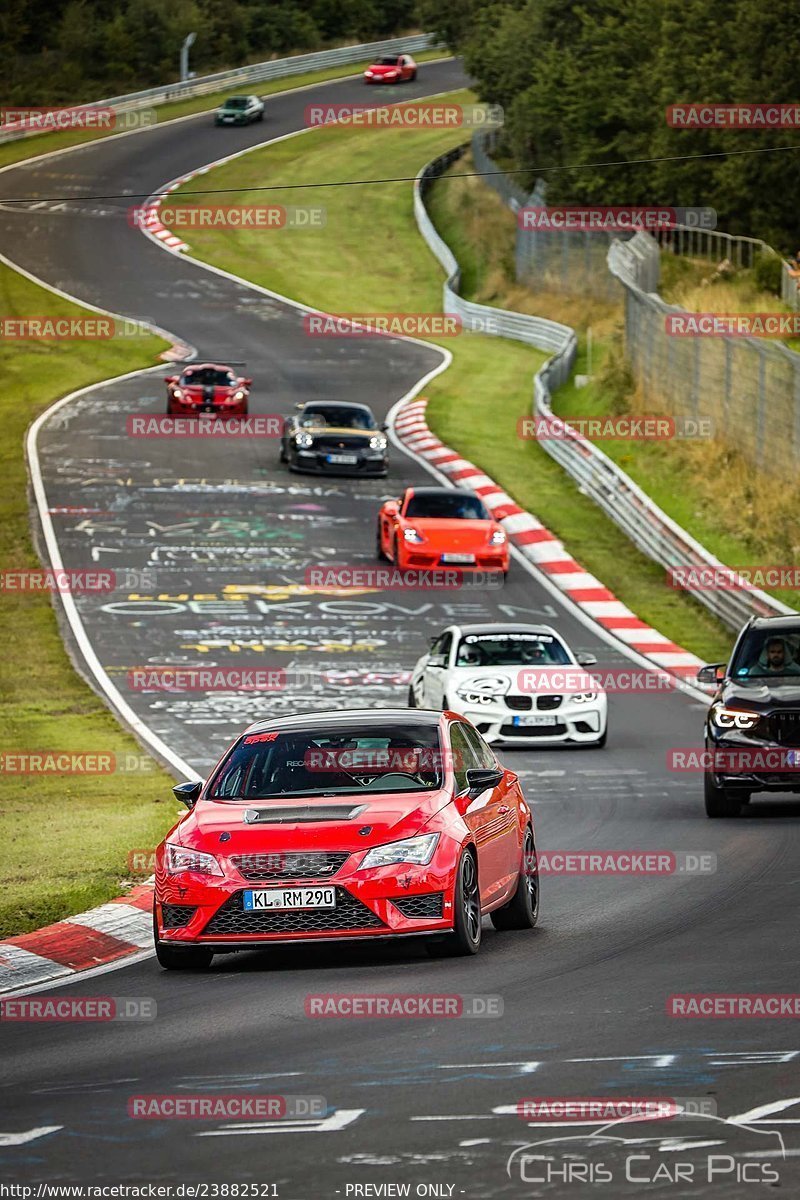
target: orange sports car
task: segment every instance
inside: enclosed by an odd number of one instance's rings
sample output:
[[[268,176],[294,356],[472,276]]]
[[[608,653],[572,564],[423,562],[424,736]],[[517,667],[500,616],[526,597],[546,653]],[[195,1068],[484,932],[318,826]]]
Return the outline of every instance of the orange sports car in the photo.
[[[462,570],[480,570],[507,573],[509,568],[509,548],[507,536],[500,524],[493,519],[480,497],[474,492],[437,487],[408,487],[400,498],[385,502],[378,516],[377,539],[377,555],[394,563],[398,568],[411,570],[452,567]]]

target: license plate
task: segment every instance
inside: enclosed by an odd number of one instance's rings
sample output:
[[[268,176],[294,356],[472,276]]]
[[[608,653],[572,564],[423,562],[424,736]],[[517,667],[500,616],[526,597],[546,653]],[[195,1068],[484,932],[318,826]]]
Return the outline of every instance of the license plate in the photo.
[[[525,715],[517,715],[513,717],[513,725],[518,726],[553,726],[558,724],[558,717],[551,715],[527,714]]]
[[[328,454],[326,460],[329,464],[336,465],[356,465],[358,462],[358,457],[354,455],[336,454]]]
[[[440,560],[444,563],[470,565],[475,564],[475,555],[470,553],[443,553]]]
[[[282,909],[336,908],[335,888],[329,887],[296,887],[292,888],[245,890],[244,895],[244,911],[254,911]]]
[[[787,753],[787,765],[791,767],[796,767],[800,766],[800,750],[789,750]]]

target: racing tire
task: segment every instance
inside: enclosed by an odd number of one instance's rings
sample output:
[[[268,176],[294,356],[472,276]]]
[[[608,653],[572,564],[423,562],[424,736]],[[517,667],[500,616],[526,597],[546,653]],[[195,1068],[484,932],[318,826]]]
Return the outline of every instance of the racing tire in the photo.
[[[416,708],[417,706],[416,698],[415,698],[413,686],[409,686],[407,705],[410,708]]]
[[[438,958],[471,956],[479,952],[481,941],[481,911],[476,858],[471,850],[464,850],[459,862],[454,892],[454,931],[440,938],[435,937],[426,941],[426,950],[431,957]]]
[[[742,799],[730,790],[716,785],[712,773],[707,771],[704,776],[704,794],[706,815],[711,819],[726,818],[735,818],[741,815]]]
[[[258,115],[256,118],[257,123],[258,122],[263,122],[264,118],[264,114],[263,109]]]
[[[490,914],[490,918],[495,929],[501,931],[531,929],[537,924],[539,909],[539,889],[538,862],[531,827],[527,826],[525,835],[522,854],[523,870],[520,874],[516,890],[511,899],[504,905]],[[533,863],[533,871],[528,869],[528,863]]]
[[[607,736],[608,732],[607,728],[606,728],[600,738],[596,741],[590,744],[591,748],[599,749],[605,747],[607,742]]]
[[[208,968],[211,964],[214,956],[213,951],[198,947],[175,948],[159,943],[155,909],[153,915],[153,926],[156,958],[160,966],[167,970],[198,970]]]
[[[288,462],[288,458],[285,445],[281,440],[279,454],[279,459],[280,463],[285,464]]]
[[[380,532],[380,525],[378,525],[376,529],[376,556],[379,561],[388,561],[388,557],[383,549]]]
[[[409,77],[409,82],[411,82],[416,81],[417,77],[417,72],[418,71],[414,70]]]

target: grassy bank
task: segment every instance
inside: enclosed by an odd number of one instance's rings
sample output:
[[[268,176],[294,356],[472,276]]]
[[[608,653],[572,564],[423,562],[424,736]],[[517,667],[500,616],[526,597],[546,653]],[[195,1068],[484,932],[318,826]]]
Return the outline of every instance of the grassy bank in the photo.
[[[107,753],[141,759],[141,771],[92,776],[3,773],[0,806],[3,831],[0,849],[0,937],[26,931],[119,895],[121,882],[128,878],[128,850],[154,846],[171,822],[177,807],[169,791],[172,782],[121,728],[106,707],[74,671],[64,649],[48,594],[0,592],[0,623],[5,633],[0,664],[0,746],[4,755],[45,750]],[[0,361],[0,417],[4,430],[0,448],[0,571],[40,567],[31,542],[23,446],[25,431],[33,418],[58,397],[92,382],[153,363],[166,344],[153,336],[105,341],[20,342]],[[6,316],[78,316],[84,311],[0,265],[0,309]]]

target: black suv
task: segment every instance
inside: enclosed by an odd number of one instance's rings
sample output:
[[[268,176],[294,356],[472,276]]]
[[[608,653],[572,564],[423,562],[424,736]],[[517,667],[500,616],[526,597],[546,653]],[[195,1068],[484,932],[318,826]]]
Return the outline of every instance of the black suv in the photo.
[[[698,682],[718,685],[705,724],[705,746],[714,755],[705,763],[705,806],[708,817],[736,817],[755,791],[800,793],[800,615],[750,619],[739,635],[729,662],[704,666],[698,673]]]

